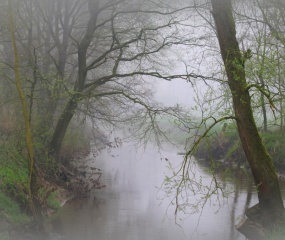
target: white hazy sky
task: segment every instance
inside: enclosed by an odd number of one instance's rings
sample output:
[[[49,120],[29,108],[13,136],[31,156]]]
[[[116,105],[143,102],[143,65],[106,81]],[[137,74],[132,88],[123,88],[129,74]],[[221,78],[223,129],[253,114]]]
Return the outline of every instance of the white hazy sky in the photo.
[[[167,105],[174,105],[179,104],[184,106],[188,108],[192,107],[194,103],[193,100],[194,93],[193,92],[191,84],[188,81],[188,83],[184,80],[177,79],[175,80],[169,81],[163,80],[159,80],[156,85],[157,89],[155,94],[157,101],[162,102]]]

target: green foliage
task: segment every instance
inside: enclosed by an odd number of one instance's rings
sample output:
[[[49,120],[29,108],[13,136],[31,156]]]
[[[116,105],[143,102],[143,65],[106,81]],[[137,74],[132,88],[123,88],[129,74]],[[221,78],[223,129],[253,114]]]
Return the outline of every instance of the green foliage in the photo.
[[[20,208],[18,203],[17,203],[12,199],[8,197],[3,193],[0,190],[0,239],[3,240],[11,240],[10,235],[8,231],[9,226],[19,226],[30,222],[31,218],[21,212]]]
[[[233,142],[229,149],[227,151],[225,157],[226,159],[231,157],[235,155],[235,154],[240,148],[240,142],[238,141],[234,142]]]
[[[281,169],[285,169],[285,158],[284,160],[285,152],[285,147],[284,149],[285,143],[285,135],[281,133],[277,132],[274,132],[270,133],[262,133],[262,135],[261,135],[264,142],[267,150],[273,159],[274,163],[276,167]]]
[[[200,143],[195,152],[195,156],[199,158],[203,158],[213,160],[225,160],[228,162],[240,162],[244,161],[244,157],[243,153],[236,128],[232,124],[225,127],[226,128],[221,128],[221,126],[218,126],[213,129],[210,134],[206,139],[203,139],[201,145]]]
[[[28,166],[26,160],[21,153],[15,146],[12,142],[7,142],[4,144],[0,145],[0,191],[13,199],[21,206],[26,206],[28,201],[27,198],[27,186]]]
[[[13,200],[1,192],[0,193],[0,219],[4,219],[10,223],[13,224],[22,224],[30,221],[30,218],[26,215],[21,213],[21,211],[18,204]]]
[[[220,132],[216,132],[216,134],[212,134],[208,139],[204,139],[196,151],[196,157],[201,158],[208,158],[216,160],[224,159],[228,161],[243,162],[245,158],[239,138],[238,134],[236,130],[230,126],[224,134]],[[272,158],[276,167],[281,170],[285,170],[285,158],[284,160],[285,152],[285,135],[281,133],[277,132],[271,132],[265,133],[260,133],[266,148],[268,152]]]
[[[56,210],[59,210],[60,208],[60,203],[57,199],[57,192],[56,192],[52,189],[45,187],[46,188],[41,188],[38,193],[38,197],[41,198],[41,202],[46,205],[46,207]]]
[[[57,210],[59,210],[61,206],[59,201],[58,200],[58,195],[57,197],[58,193],[56,192],[51,192],[53,193],[49,194],[47,201],[47,206],[50,208]]]
[[[244,155],[242,146],[239,138],[238,133],[236,129],[228,129],[230,130],[225,133],[226,138],[228,138],[229,143],[228,148],[226,152],[225,159],[231,159],[237,162],[244,162],[245,160],[245,155]]]

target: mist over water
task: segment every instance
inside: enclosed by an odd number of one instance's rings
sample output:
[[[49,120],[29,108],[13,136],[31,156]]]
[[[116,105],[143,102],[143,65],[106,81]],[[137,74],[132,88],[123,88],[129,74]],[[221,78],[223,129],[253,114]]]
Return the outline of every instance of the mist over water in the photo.
[[[223,182],[222,186],[226,189],[231,189],[232,193],[225,198],[214,196],[209,199],[203,208],[203,211],[191,215],[179,213],[177,219],[179,226],[175,224],[174,207],[170,204],[170,200],[166,198],[161,188],[165,175],[170,175],[170,171],[167,167],[167,161],[171,162],[172,166],[177,166],[183,160],[183,156],[177,154],[178,150],[171,147],[164,151],[159,152],[156,148],[148,146],[145,150],[136,148],[130,144],[126,144],[119,148],[106,149],[92,161],[95,166],[103,170],[103,184],[107,184],[105,189],[94,191],[89,199],[75,199],[64,206],[58,217],[51,222],[51,226],[54,232],[61,235],[64,239],[77,240],[82,239],[91,240],[157,240],[161,239],[168,240],[178,239],[209,240],[237,240],[246,239],[233,228],[238,221],[239,216],[243,215],[246,206],[255,204],[257,200],[253,185],[250,176],[237,176],[237,181],[232,180]],[[204,184],[210,184],[212,179],[206,167],[197,164],[196,175],[199,179],[202,175]],[[190,200],[194,202],[197,196],[193,195]]]

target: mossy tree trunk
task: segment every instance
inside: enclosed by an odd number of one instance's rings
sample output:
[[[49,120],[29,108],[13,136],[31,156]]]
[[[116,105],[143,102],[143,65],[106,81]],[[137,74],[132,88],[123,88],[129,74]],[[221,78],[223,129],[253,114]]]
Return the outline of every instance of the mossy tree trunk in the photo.
[[[82,98],[83,93],[85,85],[87,73],[87,51],[93,39],[94,35],[97,25],[97,20],[99,12],[99,0],[94,1],[88,0],[89,13],[90,17],[88,23],[86,31],[83,37],[78,46],[78,66],[77,79],[73,90],[73,94],[68,101],[59,119],[58,120],[50,142],[49,147],[49,156],[52,158],[57,160],[59,155],[63,140],[69,124],[71,120],[76,112],[79,103]]]
[[[34,218],[35,223],[41,228],[43,227],[42,217],[41,210],[41,205],[39,201],[38,194],[39,186],[40,188],[39,180],[36,173],[36,167],[34,150],[34,146],[33,140],[31,122],[30,124],[29,110],[25,94],[22,85],[20,74],[19,56],[16,41],[15,33],[14,20],[12,8],[12,0],[8,0],[9,22],[9,31],[10,29],[12,47],[14,52],[14,64],[15,82],[15,86],[21,103],[24,126],[27,154],[29,174],[28,175],[28,185],[29,203],[30,211]]]
[[[216,24],[217,35],[230,89],[232,94],[232,98],[239,136],[253,175],[258,194],[260,221],[261,225],[266,228],[282,216],[284,208],[279,186],[277,174],[271,158],[268,154],[259,135],[255,122],[251,106],[251,98],[249,92],[249,87],[246,81],[244,66],[245,59],[239,48],[236,36],[235,24],[232,12],[232,5],[230,0],[211,0],[213,11],[212,13]]]
[[[70,99],[65,107],[65,108],[57,123],[56,127],[53,133],[52,138],[49,145],[49,155],[52,159],[56,160],[58,159],[63,140],[69,124],[75,113],[77,109],[78,105],[78,100],[75,94],[75,96],[74,97]]]

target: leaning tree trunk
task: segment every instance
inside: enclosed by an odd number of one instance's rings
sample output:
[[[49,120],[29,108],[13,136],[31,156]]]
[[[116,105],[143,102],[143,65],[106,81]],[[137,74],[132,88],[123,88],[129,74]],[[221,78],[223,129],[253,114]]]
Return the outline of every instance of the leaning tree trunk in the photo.
[[[57,160],[59,155],[63,140],[67,130],[69,124],[74,115],[78,105],[77,99],[73,96],[68,102],[63,112],[58,121],[51,140],[49,146],[48,152],[50,157],[55,160]]]
[[[259,135],[258,130],[255,123],[251,106],[251,100],[248,85],[246,81],[244,66],[245,57],[241,54],[236,37],[235,23],[232,13],[232,6],[230,0],[211,0],[213,11],[212,13],[215,21],[218,39],[230,89],[232,94],[233,106],[237,124],[239,136],[247,159],[250,166],[258,193],[259,204],[254,209],[257,211],[248,211],[247,215],[252,221],[258,223],[250,230],[255,231],[261,240],[264,236],[262,232],[258,233],[259,225],[267,229],[282,216],[284,209],[283,203],[279,187],[278,177],[272,160],[266,150]],[[250,224],[244,223],[237,229],[242,232],[245,226],[250,227]],[[254,239],[251,235],[247,237]]]
[[[78,46],[78,66],[77,79],[74,86],[74,94],[70,98],[67,103],[60,117],[57,122],[53,135],[49,144],[49,150],[48,148],[49,157],[57,161],[65,134],[69,124],[75,113],[77,109],[79,103],[82,99],[83,94],[86,80],[87,72],[87,51],[93,39],[93,36],[96,30],[97,22],[98,15],[100,11],[100,0],[88,0],[88,7],[90,16],[88,22],[86,31]]]

